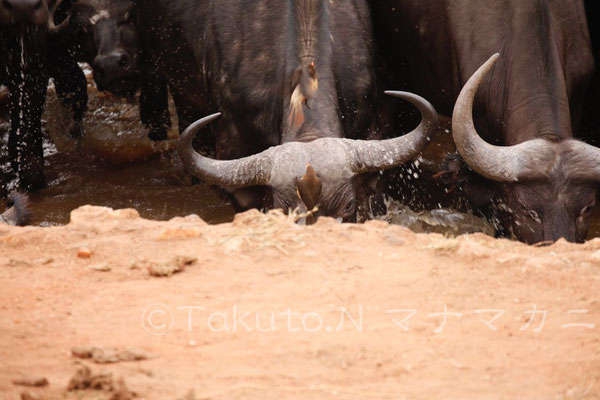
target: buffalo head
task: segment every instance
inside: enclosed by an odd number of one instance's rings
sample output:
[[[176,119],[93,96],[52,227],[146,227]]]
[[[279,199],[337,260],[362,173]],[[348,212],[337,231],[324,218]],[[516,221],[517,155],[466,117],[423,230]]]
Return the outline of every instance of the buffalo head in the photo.
[[[504,225],[520,240],[530,243],[555,241],[561,237],[573,242],[583,242],[587,234],[591,210],[595,204],[596,185],[600,178],[600,150],[594,147],[574,139],[538,138],[526,141],[513,146],[495,146],[488,143],[479,136],[474,126],[472,112],[474,97],[483,78],[492,68],[499,56],[497,53],[478,69],[465,85],[457,100],[452,118],[453,135],[457,148],[463,159],[475,172],[492,181],[500,183],[500,195],[499,207]]]
[[[296,209],[302,212],[317,207],[319,214],[349,220],[355,215],[358,192],[368,174],[394,167],[412,159],[426,146],[437,126],[437,112],[426,100],[414,94],[403,92],[387,92],[411,102],[421,111],[422,121],[414,131],[394,139],[369,141],[330,137],[321,138],[306,142],[289,142],[269,148],[258,154],[235,160],[215,160],[200,155],[192,148],[192,140],[197,131],[221,115],[213,114],[194,123],[183,132],[178,145],[178,152],[190,172],[206,182],[231,190],[257,186],[270,187],[272,195],[272,207],[285,210]]]
[[[78,0],[73,6],[69,16],[68,26],[69,36],[77,42],[81,58],[92,66],[95,81],[99,90],[104,91],[109,91],[119,96],[129,96],[134,94],[139,85],[139,65],[142,50],[136,27],[136,10],[134,0]]]

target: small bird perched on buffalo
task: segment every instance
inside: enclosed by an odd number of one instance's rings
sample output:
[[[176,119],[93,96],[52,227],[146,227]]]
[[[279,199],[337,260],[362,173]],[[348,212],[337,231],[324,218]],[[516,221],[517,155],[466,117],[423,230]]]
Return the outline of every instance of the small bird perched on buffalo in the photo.
[[[289,125],[291,129],[298,129],[303,124],[305,119],[303,111],[303,106],[307,106],[308,101],[314,96],[319,87],[317,74],[314,62],[312,62],[304,70],[301,66],[296,70],[292,76],[291,81],[292,96],[290,102]]]

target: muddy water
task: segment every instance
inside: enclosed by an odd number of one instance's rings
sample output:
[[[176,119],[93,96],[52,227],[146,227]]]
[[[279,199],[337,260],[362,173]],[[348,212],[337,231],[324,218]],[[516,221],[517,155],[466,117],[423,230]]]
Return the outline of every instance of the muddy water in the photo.
[[[177,216],[197,214],[209,223],[219,223],[231,220],[233,213],[231,206],[220,199],[216,193],[204,184],[193,185],[182,177],[186,176],[181,165],[173,154],[159,156],[145,162],[124,166],[113,166],[101,161],[79,156],[58,154],[48,157],[46,173],[48,184],[47,188],[31,195],[31,207],[34,217],[33,224],[50,225],[68,223],[71,210],[86,204],[100,205],[115,208],[136,208],[144,218],[167,220]]]
[[[98,92],[90,81],[88,92],[90,96],[89,109],[84,121],[84,136],[82,140],[73,140],[65,133],[69,131],[69,118],[64,117],[62,108],[56,99],[51,85],[45,114],[46,128],[57,150],[47,149],[46,174],[48,187],[33,195],[31,199],[34,222],[45,225],[68,223],[70,210],[85,204],[101,205],[116,208],[136,208],[144,218],[166,220],[178,216],[196,214],[211,224],[230,221],[234,215],[231,205],[206,184],[193,184],[175,151],[177,132],[176,120],[169,134],[169,140],[158,144],[148,140],[146,131],[140,123],[136,98],[125,100]]]
[[[211,224],[230,221],[234,215],[231,205],[205,184],[193,184],[175,152],[177,121],[168,136],[172,139],[158,145],[147,139],[146,133],[139,120],[136,100],[122,100],[96,91],[90,76],[88,90],[90,97],[89,109],[84,120],[84,136],[82,140],[72,140],[69,135],[70,122],[56,98],[52,85],[50,85],[44,118],[45,136],[44,141],[46,188],[30,195],[30,206],[33,217],[32,224],[45,226],[69,223],[70,211],[82,205],[89,204],[120,208],[136,208],[144,218],[166,220],[179,216],[196,214]],[[0,186],[6,193],[6,187],[10,185],[9,166],[6,151],[8,123],[0,124]]]
[[[90,102],[84,125],[85,136],[82,140],[69,139],[69,120],[65,115],[50,86],[45,115],[45,127],[49,134],[45,139],[45,154],[47,187],[31,195],[31,206],[34,224],[45,226],[68,223],[71,210],[85,204],[101,205],[116,208],[136,208],[144,218],[167,220],[176,216],[196,214],[211,224],[230,221],[234,215],[231,205],[207,185],[192,183],[174,150],[177,136],[176,120],[169,135],[170,140],[158,145],[148,140],[139,120],[137,105],[134,99],[124,100],[97,92],[89,76]],[[473,232],[493,233],[493,228],[487,221],[449,209],[415,212],[395,200],[387,204],[389,213],[380,218],[396,224],[404,225],[418,232],[436,232],[451,235]],[[448,152],[454,151],[450,131],[442,128],[423,155],[425,160],[439,163]],[[6,133],[8,125],[4,124],[0,128],[0,182],[5,187],[8,167],[6,155]],[[589,238],[600,236],[600,207],[596,207]],[[416,192],[423,192],[422,182],[418,182]],[[436,198],[431,207],[435,208],[438,203]],[[410,198],[406,202],[416,201]]]

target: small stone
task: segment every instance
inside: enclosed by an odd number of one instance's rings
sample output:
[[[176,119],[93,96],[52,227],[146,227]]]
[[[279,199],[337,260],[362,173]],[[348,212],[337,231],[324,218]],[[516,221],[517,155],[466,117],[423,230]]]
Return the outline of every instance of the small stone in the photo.
[[[82,258],[90,258],[92,254],[92,252],[89,248],[85,247],[81,247],[77,252],[77,257]]]
[[[31,264],[28,262],[23,260],[11,259],[5,264],[10,267],[17,268],[24,268],[31,267]]]
[[[179,266],[182,270],[187,266],[191,265],[197,262],[197,257],[185,255],[178,255],[174,257],[173,262],[174,263]]]
[[[134,348],[119,349],[111,348],[103,348],[97,347],[84,346],[80,347],[75,347],[70,350],[74,358],[89,359],[98,364],[107,364],[121,362],[139,361],[154,358],[155,356],[142,350]]]
[[[113,212],[109,215],[113,218],[116,219],[136,219],[140,218],[139,212],[137,210],[128,208],[126,209],[120,209],[112,211]]]
[[[69,382],[67,389],[69,391],[90,389],[112,391],[114,386],[112,374],[104,374],[92,375],[90,368],[86,366],[81,366],[76,372]]]
[[[87,268],[97,271],[106,272],[111,270],[107,263],[98,263],[100,264],[89,265]]]
[[[25,377],[17,379],[16,379],[12,381],[13,385],[32,387],[40,387],[47,386],[48,384],[48,380],[44,377]]]
[[[33,393],[26,391],[24,392],[22,392],[20,396],[21,400],[40,400],[40,397],[37,395]]]
[[[129,268],[133,270],[142,269],[143,269],[147,268],[149,264],[147,259],[143,258],[139,258],[141,259],[134,260],[132,261],[130,266]]]
[[[95,347],[75,347],[71,349],[71,352],[74,357],[81,358],[91,358],[91,354],[94,348]]]
[[[110,400],[133,400],[137,395],[136,393],[128,389],[125,384],[123,378],[119,378],[116,383],[115,386],[113,395],[110,398]]]
[[[182,266],[172,262],[168,262],[164,263],[153,263],[148,267],[148,271],[151,276],[160,277],[169,277],[176,273],[183,271],[184,268]]]

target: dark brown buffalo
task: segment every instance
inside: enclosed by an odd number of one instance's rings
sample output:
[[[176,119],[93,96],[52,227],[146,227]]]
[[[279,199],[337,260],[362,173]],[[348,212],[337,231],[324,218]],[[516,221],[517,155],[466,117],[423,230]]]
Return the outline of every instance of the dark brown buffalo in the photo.
[[[69,12],[65,26],[59,37],[62,46],[69,49],[73,57],[82,62],[87,62],[93,69],[94,79],[99,90],[108,91],[118,96],[131,97],[141,88],[140,101],[140,111],[142,123],[149,129],[149,137],[154,140],[166,140],[170,123],[167,100],[167,84],[163,77],[148,67],[137,31],[137,10],[134,0],[74,0]]]
[[[73,97],[67,94],[76,92],[86,80],[76,79],[83,76],[74,60],[65,53],[62,47],[53,45],[52,37],[63,27],[54,25],[52,18],[49,18],[48,5],[46,1],[17,0],[2,0],[0,4],[0,84],[6,85],[10,92],[10,107],[11,125],[8,143],[8,151],[17,184],[23,189],[39,188],[44,185],[41,118],[49,76],[54,76],[56,84],[57,91],[63,102],[72,107],[73,113],[81,118],[85,104],[74,104]],[[56,9],[59,3],[51,3],[52,12]]]
[[[415,157],[426,144],[436,124],[436,111],[419,96],[403,93],[395,94],[417,105],[423,116],[422,124],[411,133],[394,139],[364,141],[374,129],[375,107],[381,94],[376,79],[373,62],[372,31],[367,4],[363,1],[298,0],[294,1],[241,0],[204,1],[182,0],[139,0],[140,24],[145,47],[150,49],[150,57],[175,90],[175,98],[184,99],[198,113],[220,111],[222,116],[211,125],[216,137],[217,159],[206,158],[191,147],[192,138],[200,128],[217,118],[215,114],[190,125],[180,140],[179,152],[189,170],[200,179],[231,191],[240,208],[263,207],[306,210],[317,206],[321,214],[347,219],[354,217],[358,195],[364,188],[370,174],[399,165]]]
[[[30,23],[34,25],[44,25],[47,23],[49,15],[48,0],[2,0],[0,3],[0,25],[4,26],[17,25],[23,23]]]
[[[478,207],[483,207],[492,203],[505,234],[514,234],[519,239],[530,243],[555,240],[562,237],[570,241],[582,242],[587,234],[590,212],[595,203],[596,185],[599,176],[596,171],[596,149],[574,140],[573,136],[579,129],[583,100],[594,66],[582,0],[423,0],[417,1],[382,0],[372,2],[377,29],[376,36],[381,50],[395,76],[396,87],[422,93],[444,114],[450,115],[463,86],[475,71],[495,53],[501,53],[495,64],[487,64],[471,86],[466,87],[454,112],[453,131],[458,150],[469,167],[486,179],[485,185],[477,188],[472,185],[466,187]],[[475,127],[468,125],[472,111]],[[470,99],[475,93],[474,106],[470,107]]]

